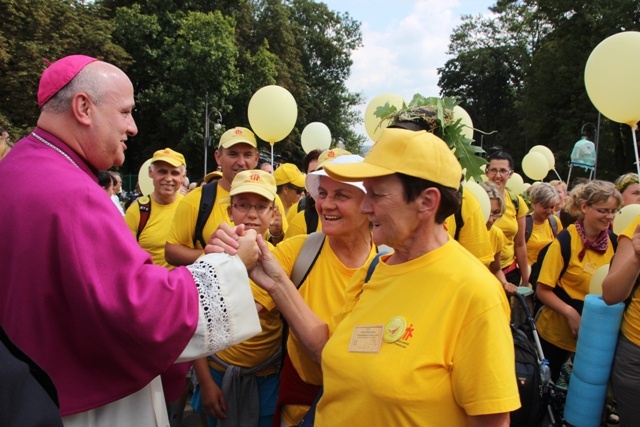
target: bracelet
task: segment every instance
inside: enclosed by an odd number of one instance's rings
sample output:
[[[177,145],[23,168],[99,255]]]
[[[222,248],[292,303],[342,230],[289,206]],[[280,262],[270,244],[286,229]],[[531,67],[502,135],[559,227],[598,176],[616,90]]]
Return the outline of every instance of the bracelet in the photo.
[[[270,229],[267,229],[268,234],[270,239],[272,239],[279,240],[283,238],[285,234],[283,229],[282,231],[281,229],[281,233],[278,235],[273,235],[270,231]]]

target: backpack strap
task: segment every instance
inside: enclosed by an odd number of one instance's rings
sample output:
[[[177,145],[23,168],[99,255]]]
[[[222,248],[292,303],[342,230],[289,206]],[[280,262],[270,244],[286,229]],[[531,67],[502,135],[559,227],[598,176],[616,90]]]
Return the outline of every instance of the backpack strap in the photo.
[[[459,241],[459,237],[461,230],[464,225],[464,220],[462,216],[462,205],[464,201],[463,196],[463,188],[461,184],[457,192],[460,196],[460,204],[458,208],[454,213],[454,217],[455,223],[456,228],[454,234],[454,240]]]
[[[554,238],[558,233],[558,225],[556,217],[554,215],[550,215],[548,218],[549,223],[551,227]]]
[[[556,237],[560,243],[561,254],[563,258],[563,267],[560,274],[558,281],[563,275],[567,269],[570,261],[571,255],[571,235],[567,230],[563,230]]]
[[[136,240],[139,241],[140,236],[148,221],[150,215],[151,207],[151,201],[150,196],[143,196],[137,200],[139,205],[140,217],[138,228],[136,236]]]
[[[388,253],[385,251],[380,251],[382,252],[378,252],[370,264],[367,271],[364,283],[368,283],[376,267],[380,260],[381,255],[382,256]]]
[[[213,209],[216,197],[218,181],[215,181],[204,185],[202,188],[202,193],[199,206],[198,215],[196,221],[195,229],[193,237],[193,247],[195,248],[198,241],[201,245],[203,249],[206,245],[206,242],[202,234],[206,223]]]
[[[528,213],[525,217],[525,240],[527,243],[532,233],[533,226],[533,222],[532,215]],[[555,238],[555,234],[554,232],[554,236]]]
[[[297,257],[292,270],[291,279],[296,288],[300,287],[313,267],[319,255],[326,237],[322,232],[313,232],[308,235],[304,242],[300,252]]]

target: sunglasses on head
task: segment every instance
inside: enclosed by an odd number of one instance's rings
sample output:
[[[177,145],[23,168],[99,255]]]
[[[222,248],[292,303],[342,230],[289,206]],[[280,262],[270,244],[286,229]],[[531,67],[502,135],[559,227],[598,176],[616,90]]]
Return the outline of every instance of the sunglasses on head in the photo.
[[[305,190],[306,189],[295,186],[291,184],[287,184],[288,188],[289,188],[295,191],[298,195],[302,194]]]

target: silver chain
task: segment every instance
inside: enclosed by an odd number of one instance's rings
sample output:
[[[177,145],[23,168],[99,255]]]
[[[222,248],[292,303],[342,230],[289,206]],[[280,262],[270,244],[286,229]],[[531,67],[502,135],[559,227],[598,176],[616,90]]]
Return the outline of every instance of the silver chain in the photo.
[[[76,163],[70,156],[60,149],[34,132],[32,132],[32,134],[35,138],[41,142],[59,153],[63,156],[71,163],[77,168],[79,168],[79,167]]]

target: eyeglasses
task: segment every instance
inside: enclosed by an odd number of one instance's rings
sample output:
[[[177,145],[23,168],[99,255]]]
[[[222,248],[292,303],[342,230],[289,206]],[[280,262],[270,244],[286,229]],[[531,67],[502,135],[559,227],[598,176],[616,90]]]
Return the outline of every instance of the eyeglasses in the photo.
[[[603,215],[616,215],[619,211],[618,209],[614,209],[596,208],[595,208],[591,206],[589,207],[594,210]]]
[[[259,215],[263,215],[272,209],[273,207],[272,205],[262,204],[254,204],[244,203],[235,203],[231,206],[243,213],[248,213],[253,207]]]
[[[492,175],[499,174],[503,176],[510,174],[512,171],[513,170],[501,169],[492,168],[487,170],[487,175]]]
[[[490,213],[490,217],[494,218],[496,220],[502,217],[503,214],[499,211],[494,211]]]
[[[298,195],[302,194],[305,190],[306,189],[302,188],[289,184],[288,183],[287,187],[295,191]]]

